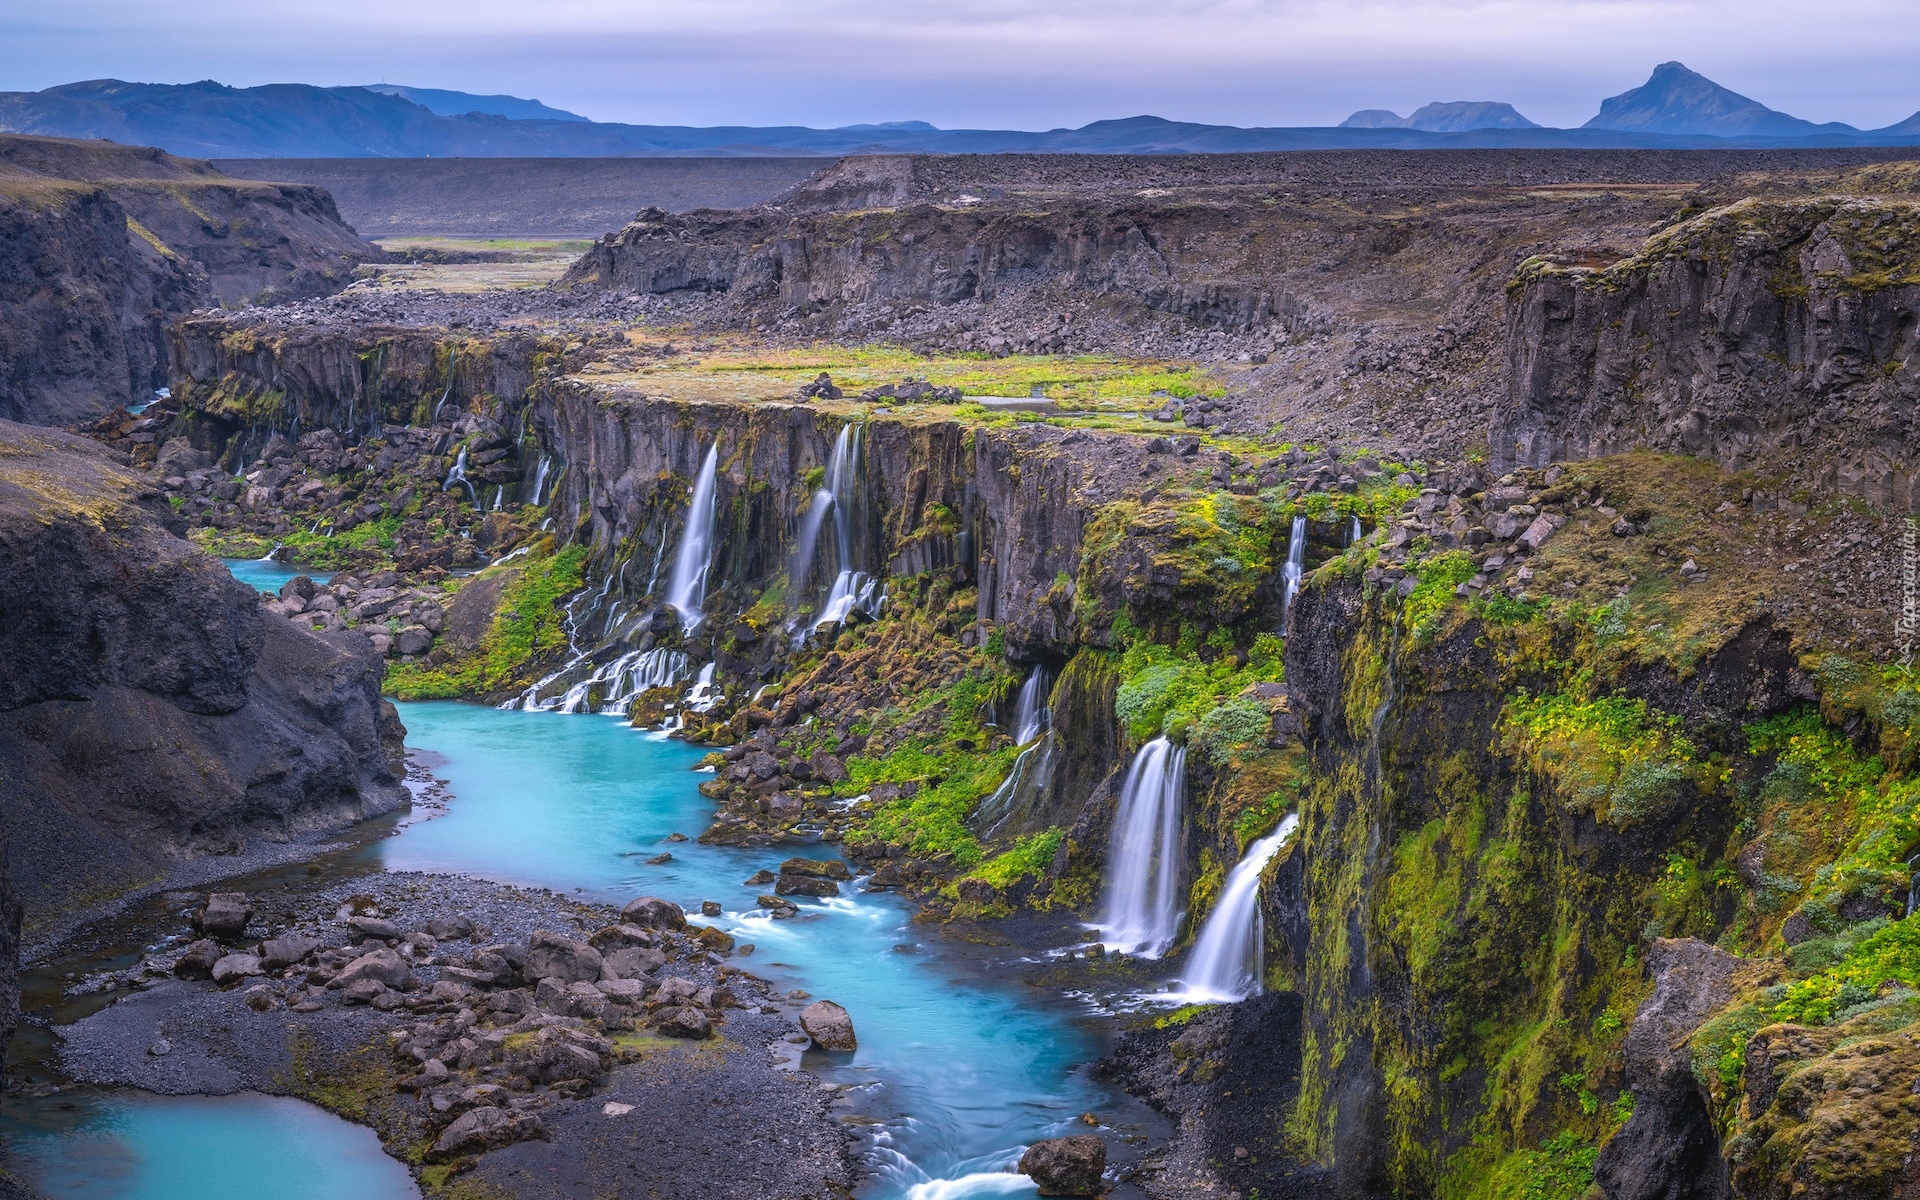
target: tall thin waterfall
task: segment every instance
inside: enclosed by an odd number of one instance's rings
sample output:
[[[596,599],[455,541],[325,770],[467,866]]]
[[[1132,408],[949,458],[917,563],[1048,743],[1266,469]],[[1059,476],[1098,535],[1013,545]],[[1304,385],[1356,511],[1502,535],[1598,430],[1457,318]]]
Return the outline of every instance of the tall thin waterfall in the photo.
[[[1264,963],[1264,920],[1259,902],[1259,887],[1264,869],[1298,829],[1298,816],[1288,814],[1271,834],[1254,842],[1228,876],[1216,906],[1203,927],[1180,980],[1182,996],[1199,1002],[1230,1002],[1261,994],[1263,989]]]
[[[1284,631],[1294,598],[1300,588],[1304,572],[1307,519],[1303,514],[1293,519],[1290,535],[1288,555],[1283,571],[1283,602],[1282,627]]]
[[[1047,729],[1049,721],[1048,698],[1051,682],[1050,674],[1042,665],[1035,665],[1020,689],[1017,700],[1013,725],[1015,743],[1021,745],[1031,742]]]
[[[546,452],[540,451],[535,472],[532,482],[531,498],[526,502],[537,507],[541,502],[541,496],[551,467],[552,459]]]
[[[693,489],[685,525],[670,580],[666,600],[679,614],[684,632],[691,633],[700,623],[713,546],[717,460],[717,439],[707,453]]]
[[[477,509],[479,502],[475,490],[466,477],[466,469],[468,462],[468,447],[463,443],[459,449],[454,463],[444,481],[442,490],[450,490],[456,483],[467,489],[471,501]]]
[[[1099,928],[1111,948],[1146,957],[1157,957],[1172,943],[1178,924],[1179,837],[1183,814],[1185,750],[1158,736],[1136,752],[1123,783],[1108,856],[1108,882]]]
[[[880,579],[859,568],[856,537],[862,501],[859,476],[862,458],[864,424],[853,422],[843,426],[835,441],[823,490],[817,491],[803,520],[791,578],[797,592],[803,590],[810,575],[818,545],[819,535],[829,512],[833,520],[837,573],[814,621],[816,625],[842,622],[856,609],[871,617],[877,616],[887,597]]]
[[[834,501],[833,492],[823,488],[815,492],[809,507],[802,520],[796,553],[790,574],[790,592],[796,600],[803,594],[812,569],[820,531],[826,516]]]

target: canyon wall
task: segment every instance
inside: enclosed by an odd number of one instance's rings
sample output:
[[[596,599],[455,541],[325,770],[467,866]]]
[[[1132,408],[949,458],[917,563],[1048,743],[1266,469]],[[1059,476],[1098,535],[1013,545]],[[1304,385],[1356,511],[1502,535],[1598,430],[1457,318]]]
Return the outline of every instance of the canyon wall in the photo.
[[[170,530],[171,514],[143,479],[114,465],[99,446],[66,435],[0,422],[0,601],[12,632],[0,651],[0,757],[14,883],[31,920],[77,910],[161,878],[170,868],[201,856],[242,854],[255,840],[284,840],[338,828],[403,806],[401,729],[394,708],[379,696],[380,665],[362,636],[308,634],[285,621],[263,621],[257,595]]]
[[[165,331],[171,320],[196,308],[272,303],[333,292],[349,283],[356,266],[381,254],[344,225],[325,190],[303,185],[258,184],[229,179],[203,164],[139,148],[58,139],[0,136],[0,418],[47,424],[72,424],[149,397],[169,376]]]
[[[1827,197],[1807,200],[1751,199],[1709,211],[1655,235],[1636,254],[1605,268],[1573,268],[1532,261],[1519,269],[1508,310],[1508,393],[1493,415],[1490,446],[1497,471],[1643,448],[1691,454],[1736,470],[1754,468],[1789,475],[1798,487],[1839,491],[1903,511],[1920,511],[1920,430],[1913,421],[1920,385],[1920,206],[1905,198]]]

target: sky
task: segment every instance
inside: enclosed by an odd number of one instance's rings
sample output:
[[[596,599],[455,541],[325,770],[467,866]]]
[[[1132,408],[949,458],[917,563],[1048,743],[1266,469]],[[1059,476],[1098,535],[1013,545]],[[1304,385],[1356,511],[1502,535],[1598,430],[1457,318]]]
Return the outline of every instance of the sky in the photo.
[[[1239,126],[1332,125],[1360,107],[1410,110],[1430,100],[1506,100],[1539,124],[1575,126],[1594,115],[1601,99],[1644,82],[1654,64],[1675,58],[1732,89],[1802,118],[1878,128],[1920,111],[1920,31],[1911,0],[1379,0],[548,0],[66,0],[0,0],[0,90],[31,90],[94,77],[175,83],[210,78],[239,87],[286,81],[333,85],[385,82],[532,97],[598,120],[654,124],[834,125],[920,118],[944,127],[1047,129],[1139,114]]]

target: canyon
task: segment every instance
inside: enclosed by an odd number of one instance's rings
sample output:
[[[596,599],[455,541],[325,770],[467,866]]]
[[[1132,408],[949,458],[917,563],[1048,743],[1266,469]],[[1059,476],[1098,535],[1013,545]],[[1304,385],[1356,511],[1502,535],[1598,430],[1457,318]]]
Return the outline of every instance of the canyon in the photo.
[[[6,425],[5,602],[43,631],[12,649],[4,761],[28,783],[7,819],[29,930],[186,865],[320,835],[400,804],[397,700],[480,700],[528,714],[600,713],[707,748],[709,826],[674,855],[763,853],[765,930],[849,889],[905,897],[922,923],[1029,951],[1041,987],[1090,997],[1121,1034],[1096,1068],[1173,1123],[1113,1181],[1142,1195],[1895,1197],[1913,1186],[1920,964],[1910,947],[1914,692],[1900,658],[1901,528],[1916,508],[1914,164],[1878,151],[848,159],[751,210],[645,213],[597,242],[554,289],[471,295],[347,292],[164,320],[168,396],[137,414],[83,410],[89,439]],[[204,554],[275,555],[318,576],[256,600]],[[160,741],[226,772],[206,793],[144,763]],[[506,1134],[469,1160],[492,1180],[531,1149]],[[1214,960],[1236,997],[1204,990],[1160,956]]]

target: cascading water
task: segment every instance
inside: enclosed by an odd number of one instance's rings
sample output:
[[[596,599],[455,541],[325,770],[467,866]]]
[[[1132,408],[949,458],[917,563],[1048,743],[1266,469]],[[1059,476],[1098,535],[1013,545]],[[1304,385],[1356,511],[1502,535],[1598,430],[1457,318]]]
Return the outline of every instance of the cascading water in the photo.
[[[542,451],[539,455],[532,483],[531,497],[525,502],[533,506],[538,506],[541,502],[541,496],[551,467],[552,457]]]
[[[1201,931],[1180,981],[1179,998],[1191,1002],[1231,1002],[1262,994],[1264,970],[1264,921],[1259,902],[1259,888],[1263,871],[1298,828],[1298,816],[1288,814],[1271,834],[1254,842],[1228,876],[1217,903]]]
[[[1108,856],[1108,881],[1099,928],[1109,948],[1146,957],[1157,957],[1172,943],[1178,924],[1179,838],[1183,815],[1185,750],[1161,736],[1143,745],[1133,758],[1123,783]]]
[[[1049,724],[1048,696],[1050,691],[1051,676],[1044,666],[1035,664],[1022,686],[1017,699],[1013,726],[1015,743],[1024,746],[1045,732]]]
[[[1357,515],[1351,517],[1349,526],[1347,544],[1351,546],[1358,543],[1363,535],[1363,531],[1360,519]]]
[[[1055,738],[1049,731],[1020,750],[1004,782],[977,807],[969,822],[982,839],[989,839],[1000,833],[1015,814],[1027,808],[1031,801],[1044,793],[1051,775]]]
[[[468,461],[468,448],[464,444],[459,448],[455,461],[443,483],[442,490],[449,490],[456,484],[465,487],[468,492],[470,501],[477,508],[479,504],[476,491],[466,477],[466,469]]]
[[[690,634],[700,624],[713,545],[717,458],[717,439],[707,452],[692,492],[686,522],[670,578],[666,600],[679,614],[684,633]]]
[[[807,511],[802,520],[796,553],[790,575],[790,590],[796,598],[804,593],[814,560],[819,534],[827,514],[834,504],[833,492],[823,488],[815,492]]]
[[[803,524],[800,554],[796,561],[796,574],[803,584],[812,562],[822,518],[830,511],[833,519],[838,571],[813,624],[817,625],[842,623],[854,610],[876,619],[886,602],[883,580],[859,568],[855,532],[861,505],[859,477],[864,441],[864,426],[857,422],[843,426],[836,439],[823,490],[816,495]]]
[[[1288,555],[1283,571],[1283,598],[1282,629],[1285,629],[1293,601],[1303,579],[1307,524],[1307,519],[1303,514],[1293,519],[1290,535]]]

